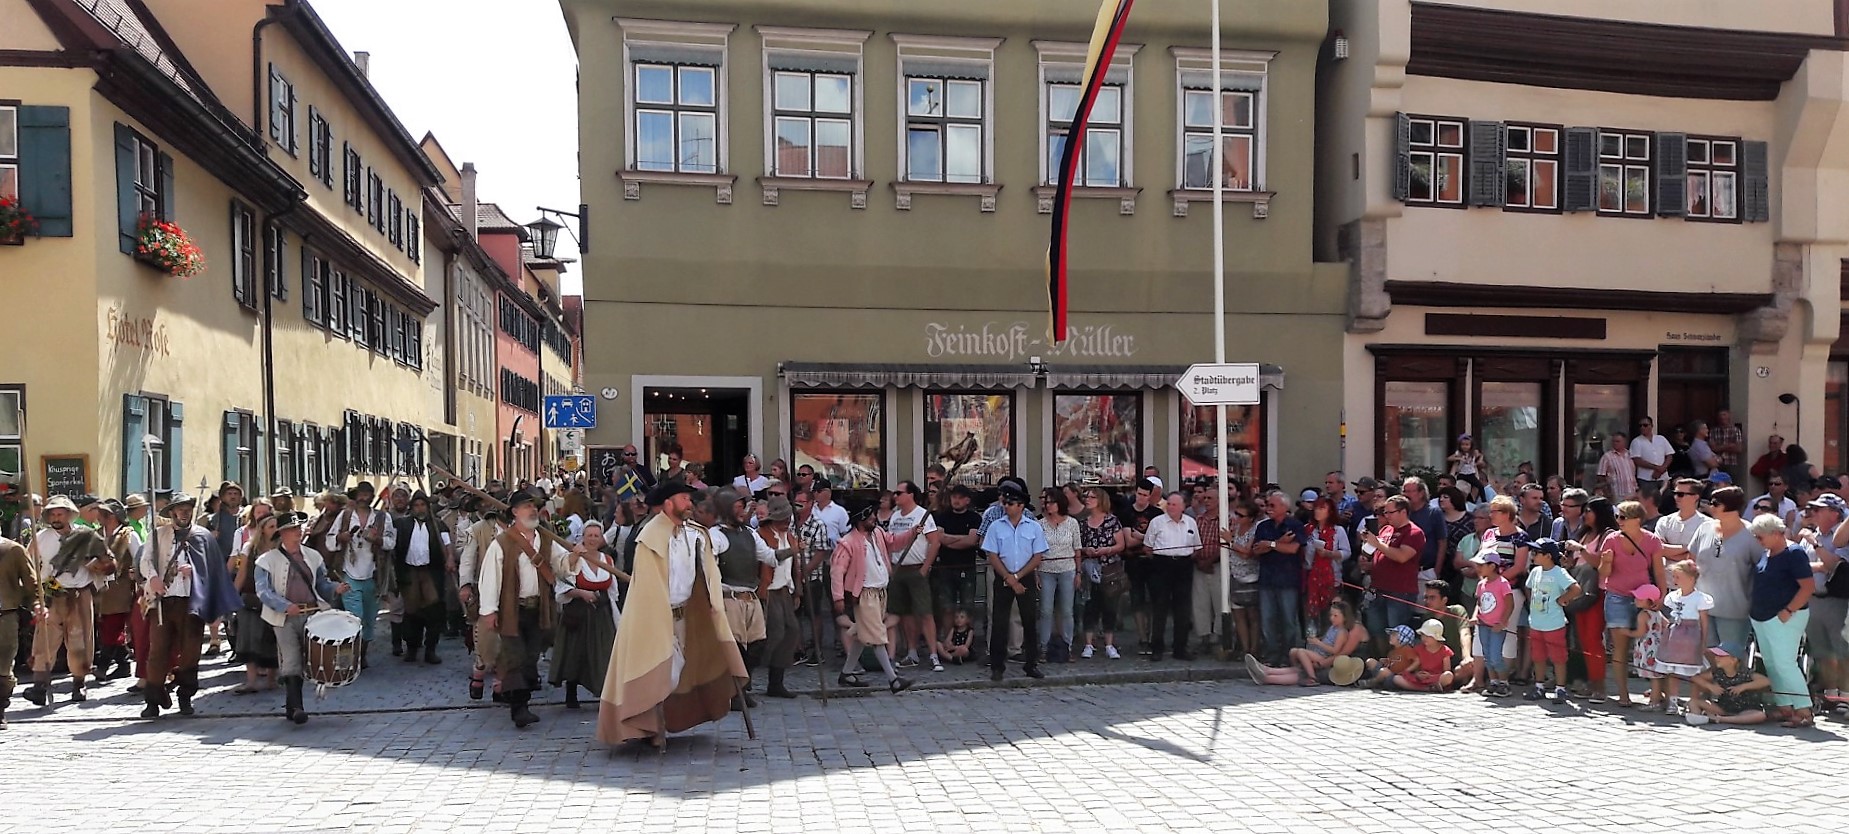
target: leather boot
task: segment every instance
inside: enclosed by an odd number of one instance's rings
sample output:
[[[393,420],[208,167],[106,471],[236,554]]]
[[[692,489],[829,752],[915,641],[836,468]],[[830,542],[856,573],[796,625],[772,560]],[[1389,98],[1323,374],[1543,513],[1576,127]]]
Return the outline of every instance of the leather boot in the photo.
[[[564,681],[564,687],[566,696],[564,705],[566,709],[581,709],[581,704],[578,695],[578,683],[575,681]]]
[[[360,645],[360,656],[359,665],[361,670],[369,669],[369,642],[362,641]]]
[[[129,658],[129,647],[125,645],[113,647],[114,667],[107,676],[111,680],[118,680],[129,676],[132,671],[132,665]]]
[[[33,675],[34,683],[22,695],[24,699],[36,706],[42,707],[46,706],[50,698],[48,689],[51,675],[50,671],[40,672],[35,671]]]
[[[14,685],[11,680],[0,681],[0,730],[7,729],[7,723],[5,717],[6,710],[10,705],[10,700]]]
[[[181,686],[176,689],[177,703],[179,713],[184,716],[191,716],[195,714],[195,710],[192,704],[192,698],[196,691],[196,687]]]
[[[765,693],[766,697],[786,699],[796,697],[794,693],[787,690],[785,680],[786,668],[770,667],[768,671],[769,681]]]
[[[527,690],[504,692],[506,700],[510,705],[510,713],[512,721],[517,728],[524,728],[539,721],[538,716],[531,712],[528,707],[531,693]]]
[[[72,679],[70,699],[73,702],[83,702],[87,701],[87,692],[85,686],[85,676],[79,675],[74,675]]]
[[[440,664],[441,660],[436,651],[436,646],[433,644],[425,647],[424,654],[424,663],[432,665]]]
[[[147,686],[142,693],[145,706],[139,716],[144,719],[158,719],[161,713],[164,688],[156,686]]]
[[[303,687],[304,679],[300,676],[291,676],[284,679],[286,691],[285,696],[286,700],[285,717],[294,724],[300,725],[306,723],[308,717],[303,705]]]

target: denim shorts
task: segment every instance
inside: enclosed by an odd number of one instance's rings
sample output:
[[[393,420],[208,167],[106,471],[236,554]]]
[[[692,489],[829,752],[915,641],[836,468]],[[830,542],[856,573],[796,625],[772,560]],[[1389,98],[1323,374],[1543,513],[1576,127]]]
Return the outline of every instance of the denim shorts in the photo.
[[[1637,607],[1633,597],[1620,595],[1614,592],[1606,592],[1603,602],[1606,629],[1616,628],[1631,629],[1635,627],[1637,616]]]

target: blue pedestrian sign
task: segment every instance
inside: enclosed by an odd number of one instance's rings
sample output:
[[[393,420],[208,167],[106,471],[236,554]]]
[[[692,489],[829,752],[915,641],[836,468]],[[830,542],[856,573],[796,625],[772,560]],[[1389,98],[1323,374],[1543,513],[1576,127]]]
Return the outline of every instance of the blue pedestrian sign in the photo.
[[[579,395],[563,395],[559,396],[545,396],[544,401],[544,427],[549,429],[595,428],[597,419],[595,398],[589,396]]]

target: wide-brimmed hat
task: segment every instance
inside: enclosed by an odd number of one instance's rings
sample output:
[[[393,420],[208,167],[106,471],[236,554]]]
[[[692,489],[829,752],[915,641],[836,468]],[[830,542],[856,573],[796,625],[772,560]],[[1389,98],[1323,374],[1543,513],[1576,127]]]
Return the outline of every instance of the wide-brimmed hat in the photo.
[[[523,490],[516,490],[509,498],[507,502],[509,511],[515,510],[524,505],[538,505],[539,499],[529,491]]]
[[[78,511],[78,507],[70,497],[61,494],[52,496],[45,503],[43,507],[43,512],[48,512],[61,509],[70,511],[74,513]]]
[[[376,496],[377,492],[373,484],[368,481],[361,481],[353,487],[346,491],[347,497],[352,500],[357,500],[359,494],[364,493]]]
[[[235,481],[227,480],[221,482],[217,491],[213,494],[221,496],[228,490],[235,489],[241,493],[245,492],[243,486]]]
[[[123,501],[122,504],[125,510],[133,510],[146,507],[150,504],[144,495],[137,493],[128,495]]]
[[[695,493],[699,491],[681,481],[666,481],[660,483],[649,492],[645,503],[651,506],[657,506],[665,504],[668,500],[678,495]]]
[[[119,520],[125,517],[126,513],[126,509],[122,503],[113,499],[109,499],[101,502],[97,505],[99,510],[110,514]]]
[[[767,520],[771,523],[780,523],[792,520],[794,513],[790,502],[787,498],[780,496],[773,496],[767,502]]]
[[[1417,630],[1420,635],[1432,637],[1439,640],[1443,640],[1445,636],[1443,624],[1438,619],[1426,619]]]
[[[175,492],[168,501],[161,511],[163,515],[168,515],[176,508],[182,506],[197,506],[197,501],[196,497],[189,493],[183,492]]]
[[[303,519],[297,515],[292,513],[288,513],[275,516],[278,520],[275,532],[279,534],[284,531],[290,529],[298,529],[302,527],[304,523]]]
[[[1355,683],[1362,675],[1364,668],[1364,662],[1359,658],[1348,656],[1341,656],[1332,659],[1329,675],[1331,683],[1337,686],[1349,686]]]

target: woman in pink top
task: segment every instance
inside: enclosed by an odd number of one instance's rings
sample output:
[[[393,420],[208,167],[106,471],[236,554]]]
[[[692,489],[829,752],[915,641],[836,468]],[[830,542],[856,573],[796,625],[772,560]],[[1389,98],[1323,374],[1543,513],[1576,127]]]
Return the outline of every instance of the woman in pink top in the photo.
[[[1605,592],[1603,605],[1607,630],[1628,630],[1637,620],[1636,591],[1640,586],[1651,585],[1659,592],[1666,580],[1664,563],[1661,556],[1662,542],[1656,535],[1643,529],[1645,508],[1637,501],[1626,501],[1616,507],[1619,529],[1605,535],[1598,543],[1596,555],[1601,586]],[[1614,634],[1610,654],[1610,673],[1617,685],[1621,703],[1629,703],[1627,683],[1631,642]]]

